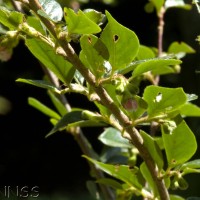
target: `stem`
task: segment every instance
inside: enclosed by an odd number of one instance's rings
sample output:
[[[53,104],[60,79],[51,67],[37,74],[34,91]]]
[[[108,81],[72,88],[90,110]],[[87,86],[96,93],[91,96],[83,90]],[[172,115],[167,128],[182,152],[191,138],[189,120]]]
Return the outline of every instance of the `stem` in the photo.
[[[87,139],[84,135],[81,129],[82,128],[76,127],[75,131],[74,129],[72,133],[72,134],[77,142],[83,153],[84,154],[92,158],[95,158],[96,156],[94,151],[92,147]],[[106,200],[114,200],[114,195],[112,191],[109,188],[102,184],[99,185],[99,186]],[[59,82],[56,76],[51,71],[44,67],[43,68],[43,69],[45,73],[49,78],[52,83],[56,86],[59,87]],[[94,176],[98,179],[104,178],[104,175],[101,170],[99,170],[96,166],[89,162],[87,163],[89,164],[91,171],[96,175]],[[66,110],[69,112],[71,111],[71,107],[66,98],[64,95],[58,95],[58,97],[65,106]]]
[[[144,145],[143,140],[139,133],[135,128],[131,126],[132,124],[131,120],[127,117],[113,101],[101,84],[100,83],[97,87],[96,83],[96,79],[95,76],[91,73],[89,69],[85,67],[76,54],[73,49],[67,41],[61,38],[58,38],[55,31],[55,25],[42,16],[38,16],[51,33],[55,38],[59,45],[62,47],[66,54],[68,59],[73,65],[82,75],[85,79],[91,86],[100,98],[101,99],[101,103],[109,109],[114,115],[119,122],[121,126],[123,126],[125,131],[129,134],[132,139],[133,144],[134,144],[140,153],[141,156],[146,163],[147,166],[156,184],[160,197],[160,199],[165,200],[169,200],[169,196],[166,186],[165,188],[164,180],[159,178],[158,170],[156,165],[150,154]],[[30,0],[29,3],[29,7],[37,14],[38,9],[42,9],[40,4],[39,4],[38,0]]]
[[[165,9],[166,8],[162,7],[158,15],[158,21],[159,19],[158,26],[158,56],[159,58],[162,54],[163,50],[163,40],[164,24],[164,19]]]

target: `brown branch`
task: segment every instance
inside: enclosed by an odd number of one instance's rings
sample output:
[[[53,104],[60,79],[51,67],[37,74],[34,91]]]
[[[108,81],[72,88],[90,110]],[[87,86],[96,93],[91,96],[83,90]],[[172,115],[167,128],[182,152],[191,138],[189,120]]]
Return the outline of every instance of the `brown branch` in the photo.
[[[143,143],[143,141],[139,133],[136,129],[131,126],[132,122],[130,120],[116,105],[101,84],[100,83],[97,87],[95,76],[85,67],[76,54],[73,49],[67,41],[57,37],[55,30],[55,27],[53,23],[41,16],[39,16],[41,20],[50,32],[55,38],[59,44],[64,50],[65,51],[69,61],[73,64],[76,69],[80,72],[85,79],[91,86],[100,98],[102,103],[103,104],[114,114],[116,118],[119,122],[124,128],[127,133],[131,136],[133,144],[134,144],[139,151],[147,166],[157,186],[160,197],[160,199],[165,200],[169,200],[169,196],[166,186],[165,188],[164,180],[159,178],[157,167],[155,163],[147,149],[145,147]],[[39,0],[29,0],[29,6],[37,15],[37,11],[42,8],[41,7],[38,1]]]

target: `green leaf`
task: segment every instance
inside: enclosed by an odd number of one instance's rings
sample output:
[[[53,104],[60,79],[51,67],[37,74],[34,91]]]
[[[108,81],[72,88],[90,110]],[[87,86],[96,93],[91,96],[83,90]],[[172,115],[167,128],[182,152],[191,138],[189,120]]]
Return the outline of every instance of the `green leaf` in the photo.
[[[61,56],[62,55],[57,54],[53,47],[46,43],[41,40],[37,39],[26,39],[25,43],[28,48],[31,52],[42,64],[53,72],[54,72],[57,77],[64,83],[69,84],[71,81],[75,72],[75,68],[73,67],[71,63],[70,63]]]
[[[148,59],[155,58],[155,54],[152,50],[152,49],[146,46],[142,45],[140,45],[138,54],[137,55],[137,59],[139,60],[143,60]]]
[[[77,110],[69,112],[63,116],[53,128],[45,137],[48,137],[54,133],[67,127],[68,125],[68,124],[76,122],[82,120],[82,111],[80,110]]]
[[[80,40],[82,50],[80,54],[80,58],[85,65],[86,66],[91,70],[96,77],[97,79],[108,72],[105,65],[106,65],[106,61],[101,54],[104,53],[104,55],[106,51],[108,51],[104,44],[95,36],[93,35],[83,35]],[[101,48],[102,49],[97,49],[98,44],[99,44],[99,48]],[[101,47],[100,45],[101,42]]]
[[[106,128],[105,130],[98,138],[103,144],[113,147],[129,148],[133,148],[133,146],[127,139],[123,138],[120,131],[114,128],[110,127],[111,128]]]
[[[170,195],[170,200],[185,200],[185,199],[179,196],[175,195]]]
[[[180,109],[180,113],[182,116],[191,117],[200,117],[200,107],[197,106],[191,103],[186,103],[188,104],[184,104]]]
[[[113,179],[107,178],[103,178],[99,179],[95,182],[106,185],[107,186],[109,186],[116,190],[118,189],[122,189],[122,185],[117,181]]]
[[[95,182],[93,181],[87,181],[86,184],[87,188],[89,191],[92,197],[96,200],[100,200],[101,198],[100,199],[100,194],[99,194],[97,186]]]
[[[140,133],[144,141],[144,145],[150,153],[153,159],[157,165],[160,170],[163,168],[163,158],[162,153],[157,144],[155,140],[149,135],[143,131],[141,129]]]
[[[54,0],[39,0],[40,3],[43,9],[49,18],[56,22],[61,21],[63,16],[63,12],[62,8],[58,2]],[[40,11],[42,11],[41,9]]]
[[[9,11],[7,8],[0,6],[0,23],[4,24],[3,25],[7,27],[11,30],[16,30],[21,23],[23,23],[23,19],[24,15],[22,13],[14,11]]]
[[[127,28],[118,23],[111,15],[110,13],[106,11],[106,15],[108,19],[108,23],[101,34],[100,40],[101,39],[108,49],[110,57],[109,56],[109,61],[112,67],[112,71],[113,73],[117,70],[122,69],[130,63],[136,56],[138,52],[139,46],[139,41],[135,33]]]
[[[96,167],[97,167],[106,173],[126,183],[130,186],[133,186],[139,189],[143,188],[142,187],[142,186],[139,182],[137,175],[138,171],[136,169],[130,170],[129,166],[123,165],[117,165],[105,164],[101,162],[96,161],[84,155],[82,156],[87,159],[89,161],[96,165]]]
[[[106,126],[107,124],[103,122],[99,121],[91,120],[81,120],[83,121],[79,121],[72,123],[68,124],[69,129],[71,127],[78,127],[76,126],[83,127],[97,127]]]
[[[189,4],[185,4],[184,0],[166,0],[165,3],[165,9],[174,8],[182,8],[188,10],[189,10],[193,7]]]
[[[176,110],[184,104],[186,103],[187,99],[187,97],[182,88],[170,88],[155,86],[148,86],[147,88],[146,86],[143,96],[145,101],[147,102],[148,106],[147,113],[148,111],[149,116],[157,116],[162,115],[164,116],[169,113]]]
[[[48,95],[50,96],[52,102],[56,108],[58,112],[59,112],[61,116],[63,116],[67,113],[67,109],[63,104],[59,98],[53,93],[50,91],[48,91]]]
[[[196,151],[197,147],[197,145],[195,137],[193,133],[187,125],[183,119],[172,132],[171,134],[166,134],[163,128],[162,129],[162,135],[166,153],[168,162],[168,164],[170,167],[174,167],[187,161],[193,156]]]
[[[151,2],[147,2],[149,3],[146,3],[144,8],[145,12],[150,13],[152,13],[154,10],[154,4]]]
[[[26,21],[30,27],[32,27],[36,30],[40,32],[42,35],[46,35],[46,34],[44,26],[43,27],[40,20],[38,20],[40,19],[33,16],[28,16]]]
[[[150,71],[155,75],[161,75],[171,73],[175,73],[176,71],[172,66],[176,65],[181,64],[181,60],[160,58],[161,59],[155,59],[147,60],[147,61],[137,65],[137,66],[133,72],[133,78],[139,76],[140,76],[144,73]]]
[[[83,10],[84,14],[91,20],[95,23],[99,25],[101,25],[105,17],[105,15],[100,12],[97,11],[93,9],[87,9]]]
[[[187,54],[195,53],[195,50],[187,44],[183,42],[173,42],[169,47],[168,49],[168,53],[172,53],[176,55],[176,57],[180,59],[181,58],[185,56]]]
[[[31,97],[29,97],[28,100],[29,105],[30,105],[37,109],[46,115],[52,118],[54,118],[58,120],[60,119],[60,115],[59,115],[54,111],[45,105],[40,102],[36,99]]]
[[[184,170],[186,168],[192,168],[197,169],[195,168],[200,168],[200,159],[195,159],[197,160],[193,160],[185,163],[180,167],[180,170]]]
[[[200,197],[189,197],[185,200],[200,200]]]
[[[85,14],[80,9],[76,14],[72,9],[68,8],[64,8],[64,14],[65,20],[67,24],[67,27],[69,34],[90,34],[99,33],[101,30],[101,28]]]
[[[158,196],[158,192],[157,188],[155,184],[155,181],[154,181],[150,172],[145,163],[144,161],[140,166],[140,170],[143,176],[148,183],[151,189],[153,190],[154,196]]]
[[[50,90],[59,94],[60,94],[60,90],[52,84],[47,81],[41,80],[37,80],[25,79],[19,78],[15,81],[17,82],[21,82],[29,84],[42,88]]]
[[[155,7],[157,12],[157,13],[158,15],[161,9],[164,4],[164,0],[150,0],[151,4],[152,2]]]

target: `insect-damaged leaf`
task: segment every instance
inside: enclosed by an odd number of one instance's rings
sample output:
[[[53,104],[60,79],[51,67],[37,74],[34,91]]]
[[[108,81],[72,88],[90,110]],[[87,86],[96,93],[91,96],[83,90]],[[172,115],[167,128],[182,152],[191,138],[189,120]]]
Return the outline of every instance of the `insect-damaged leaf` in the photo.
[[[109,56],[109,61],[112,67],[113,74],[116,70],[117,70],[121,69],[128,65],[136,56],[139,48],[139,41],[135,33],[134,32],[118,23],[111,15],[110,13],[106,11],[106,15],[108,19],[108,23],[104,29],[102,33],[100,38],[106,46],[108,49],[110,57]]]

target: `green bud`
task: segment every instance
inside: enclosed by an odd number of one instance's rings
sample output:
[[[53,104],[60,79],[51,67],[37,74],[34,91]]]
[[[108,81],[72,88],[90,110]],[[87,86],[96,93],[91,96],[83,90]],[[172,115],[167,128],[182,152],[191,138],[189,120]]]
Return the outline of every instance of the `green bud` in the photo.
[[[126,86],[126,88],[130,93],[134,95],[139,93],[139,89],[138,86],[135,85],[131,83],[128,83]]]
[[[178,180],[179,188],[182,190],[186,190],[188,188],[188,184],[186,180],[182,177],[181,176]]]

